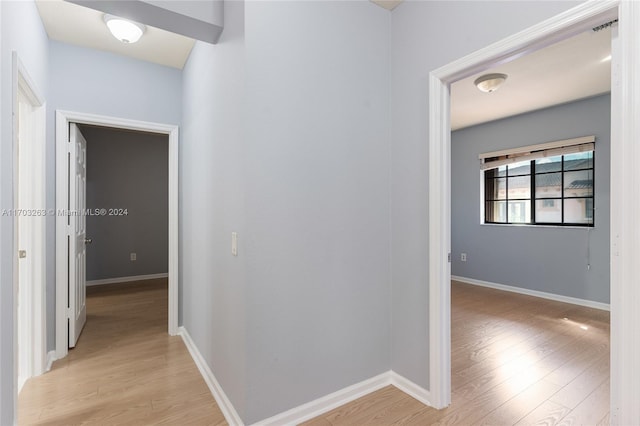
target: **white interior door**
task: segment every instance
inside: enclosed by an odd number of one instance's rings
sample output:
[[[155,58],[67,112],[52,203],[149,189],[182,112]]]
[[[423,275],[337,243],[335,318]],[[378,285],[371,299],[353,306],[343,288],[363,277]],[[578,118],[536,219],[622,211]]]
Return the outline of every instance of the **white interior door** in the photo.
[[[69,229],[68,233],[69,249],[68,255],[69,267],[69,286],[68,290],[69,300],[69,329],[68,333],[70,349],[75,346],[86,320],[86,220],[85,216],[86,202],[86,141],[75,123],[70,123],[69,170],[69,206],[70,214],[68,218]]]

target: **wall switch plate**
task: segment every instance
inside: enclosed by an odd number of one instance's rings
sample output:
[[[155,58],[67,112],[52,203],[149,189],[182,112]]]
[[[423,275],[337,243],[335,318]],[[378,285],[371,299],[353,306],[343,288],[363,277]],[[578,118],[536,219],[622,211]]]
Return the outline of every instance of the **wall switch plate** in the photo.
[[[238,255],[237,242],[237,232],[232,232],[231,237],[231,252],[233,256],[237,256]]]
[[[467,260],[467,254],[465,253],[461,253],[461,261],[466,262]]]
[[[137,259],[137,253],[130,253],[130,260],[132,261],[136,261]]]

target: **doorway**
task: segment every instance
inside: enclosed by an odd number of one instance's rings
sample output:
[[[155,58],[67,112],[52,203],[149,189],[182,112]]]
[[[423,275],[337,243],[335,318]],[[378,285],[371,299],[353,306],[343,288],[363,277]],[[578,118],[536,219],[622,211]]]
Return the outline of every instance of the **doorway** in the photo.
[[[15,380],[16,394],[20,392],[27,379],[44,373],[47,363],[46,349],[45,262],[45,221],[47,214],[46,205],[44,165],[45,139],[45,103],[15,51],[13,57],[14,165],[14,202],[15,210],[11,212],[14,218],[14,292],[16,301],[14,314],[16,359]]]
[[[451,393],[450,359],[450,265],[448,261],[450,250],[450,149],[449,84],[515,55],[530,51],[602,23],[618,18],[620,25],[614,37],[612,66],[614,82],[612,86],[612,162],[620,166],[612,171],[611,184],[612,224],[611,235],[611,260],[612,360],[611,377],[612,383],[611,402],[612,422],[617,423],[633,423],[639,412],[633,400],[637,383],[636,376],[627,373],[636,370],[639,348],[635,346],[637,338],[624,324],[636,324],[639,314],[630,301],[638,297],[639,290],[633,286],[634,263],[638,249],[634,239],[638,232],[638,225],[634,220],[638,208],[637,203],[629,204],[622,195],[632,193],[638,172],[633,164],[637,149],[634,145],[640,134],[633,112],[635,104],[640,97],[640,88],[634,82],[633,72],[640,67],[640,59],[637,54],[638,41],[634,34],[634,26],[640,22],[640,8],[630,2],[598,3],[583,4],[531,28],[432,72],[430,76],[429,159],[429,253],[429,292],[430,388],[434,405],[439,408],[449,405]]]
[[[175,336],[178,332],[178,201],[177,195],[178,179],[178,127],[169,125],[63,111],[57,111],[56,120],[57,181],[56,186],[56,207],[59,212],[68,210],[73,196],[69,189],[70,176],[75,176],[75,170],[71,170],[70,151],[69,147],[73,129],[80,125],[96,126],[113,129],[117,129],[166,135],[169,141],[168,148],[168,310],[168,333]],[[77,313],[74,305],[67,302],[72,298],[71,291],[86,291],[86,286],[79,289],[68,284],[73,280],[70,274],[82,269],[69,264],[75,259],[70,254],[69,242],[71,237],[67,216],[58,214],[56,220],[56,358],[62,358],[68,354],[70,333],[68,323]]]

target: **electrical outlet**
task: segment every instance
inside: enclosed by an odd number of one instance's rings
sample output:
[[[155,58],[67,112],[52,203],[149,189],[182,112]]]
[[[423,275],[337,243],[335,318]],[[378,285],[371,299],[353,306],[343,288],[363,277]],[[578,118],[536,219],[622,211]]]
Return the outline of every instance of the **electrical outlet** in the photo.
[[[136,261],[137,259],[137,255],[134,251],[134,253],[130,253],[130,260],[132,261]]]
[[[466,262],[467,260],[467,254],[465,253],[461,253],[461,261]]]

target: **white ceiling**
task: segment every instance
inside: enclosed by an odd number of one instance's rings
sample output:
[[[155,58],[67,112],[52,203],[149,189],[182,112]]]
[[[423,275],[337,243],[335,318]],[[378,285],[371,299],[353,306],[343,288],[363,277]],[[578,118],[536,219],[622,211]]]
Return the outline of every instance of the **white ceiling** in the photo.
[[[115,53],[175,68],[182,69],[190,53],[195,41],[190,38],[153,27],[147,26],[145,33],[137,43],[131,44],[122,43],[113,37],[104,23],[102,12],[60,0],[36,0],[36,4],[48,35],[50,39],[81,46]]]
[[[456,82],[451,85],[451,126],[454,130],[551,106],[610,92],[611,80],[610,61],[602,61],[611,54],[611,32],[609,28],[598,32],[589,31],[514,60]],[[480,92],[472,82],[481,75],[494,72],[508,74],[507,80],[497,91],[490,93]]]
[[[611,35],[610,28],[597,32],[590,31],[454,83],[451,87],[451,126],[453,130],[526,112],[610,92],[610,63],[601,60],[610,54]],[[149,26],[140,41],[134,44],[123,44],[112,36],[103,21],[103,13],[98,11],[61,0],[35,0],[49,38],[54,40],[115,53],[179,69],[183,68],[195,41],[187,37]],[[506,73],[509,77],[504,85],[494,93],[481,93],[472,83],[478,76],[490,72]],[[385,8],[392,9],[403,0],[371,0]]]

